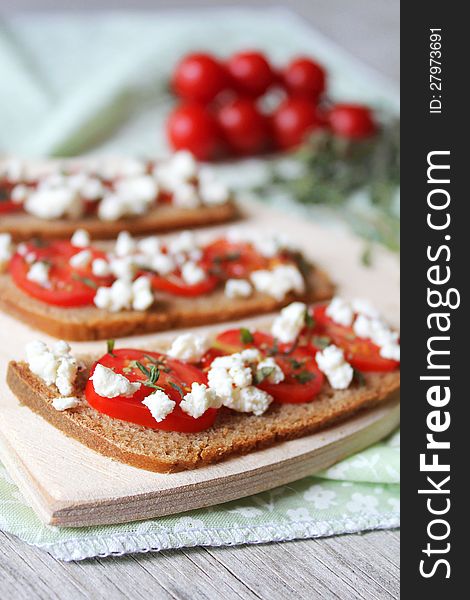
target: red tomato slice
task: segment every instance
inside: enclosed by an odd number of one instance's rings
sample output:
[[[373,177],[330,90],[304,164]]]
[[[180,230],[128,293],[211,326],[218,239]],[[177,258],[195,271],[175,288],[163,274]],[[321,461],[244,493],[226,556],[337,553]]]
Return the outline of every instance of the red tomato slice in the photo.
[[[249,243],[233,243],[221,238],[211,243],[204,248],[204,262],[224,279],[233,278],[245,278],[253,271],[266,268],[269,261],[255,250]]]
[[[203,358],[206,369],[212,360],[223,351],[230,353],[236,352],[246,348],[258,348],[262,354],[272,356],[284,372],[285,378],[283,382],[276,384],[262,382],[257,386],[273,396],[275,401],[281,403],[302,403],[312,401],[323,386],[324,376],[317,366],[314,357],[316,350],[312,347],[293,348],[287,344],[276,345],[273,336],[262,332],[251,332],[251,340],[248,340],[250,331],[242,329],[231,329],[217,336],[214,345]]]
[[[193,297],[199,296],[210,292],[214,290],[218,283],[218,278],[209,274],[205,280],[197,284],[190,285],[185,282],[179,274],[172,274],[166,277],[151,274],[150,276],[153,289],[159,291],[168,293],[176,296]]]
[[[330,338],[334,344],[338,346],[344,350],[346,360],[357,370],[367,372],[373,371],[380,372],[386,372],[395,370],[399,367],[399,363],[393,360],[384,358],[380,355],[380,348],[370,340],[357,337],[352,328],[340,325],[331,320],[326,314],[327,305],[315,306],[313,315],[316,323],[315,332]]]
[[[43,287],[39,284],[28,279],[27,275],[31,266],[22,255],[16,253],[10,261],[10,272],[13,280],[17,286],[31,296],[48,304],[67,307],[82,306],[92,304],[98,286],[109,286],[114,278],[110,277],[98,277],[92,274],[90,260],[90,266],[84,269],[73,268],[69,263],[70,258],[84,248],[77,248],[65,241],[57,241],[42,247],[36,247],[32,244],[28,244],[28,250],[36,255],[38,261],[44,261],[50,264],[49,275],[50,287]],[[104,258],[106,253],[90,248],[93,258]]]
[[[202,383],[207,383],[206,375],[199,369],[193,366],[168,357],[162,354],[134,349],[119,349],[105,355],[92,367],[91,375],[98,363],[128,378],[130,382],[147,381],[147,376],[136,366],[135,361],[139,362],[147,368],[155,366],[159,369],[159,376],[156,382],[171,399],[177,403],[173,411],[159,424],[152,416],[147,406],[142,403],[145,398],[155,391],[155,388],[143,385],[132,397],[105,398],[96,394],[92,381],[88,380],[85,392],[87,400],[91,406],[97,410],[114,418],[138,424],[148,428],[188,433],[201,431],[212,426],[217,414],[217,409],[209,409],[200,417],[196,419],[183,412],[178,405],[182,400],[180,390],[184,394],[190,391],[193,382]]]
[[[12,212],[16,212],[22,210],[22,205],[16,203],[11,200],[11,192],[14,186],[15,185],[7,181],[2,181],[0,184],[0,214],[4,214]]]

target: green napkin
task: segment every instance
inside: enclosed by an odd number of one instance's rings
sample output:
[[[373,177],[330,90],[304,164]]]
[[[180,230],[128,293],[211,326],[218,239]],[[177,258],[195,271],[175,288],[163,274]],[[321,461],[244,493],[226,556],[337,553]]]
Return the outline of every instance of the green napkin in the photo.
[[[318,474],[255,496],[200,510],[128,524],[74,529],[43,525],[27,504],[4,468],[0,464],[0,528],[17,536],[28,543],[42,548],[61,560],[79,560],[92,557],[205,545],[212,546],[267,542],[317,537],[399,526],[399,432],[387,439],[349,458]]]

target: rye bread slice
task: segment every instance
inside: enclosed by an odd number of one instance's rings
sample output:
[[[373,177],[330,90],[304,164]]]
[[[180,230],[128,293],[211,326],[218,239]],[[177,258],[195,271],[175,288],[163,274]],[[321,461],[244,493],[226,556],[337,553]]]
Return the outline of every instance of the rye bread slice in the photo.
[[[296,300],[311,302],[331,299],[334,291],[334,286],[325,273],[313,266],[307,277],[307,292],[300,297],[290,293],[280,302],[264,294],[255,293],[249,298],[240,298],[230,299],[225,296],[223,289],[216,289],[213,293],[195,298],[178,297],[156,292],[156,302],[148,311],[124,311],[113,313],[92,306],[81,308],[66,308],[49,305],[33,298],[20,290],[12,281],[9,275],[0,275],[0,309],[24,323],[61,339],[80,341],[115,338],[139,334],[227,321],[274,311]]]
[[[82,402],[75,409],[59,412],[53,408],[52,401],[58,394],[30,371],[28,365],[22,362],[10,362],[7,374],[7,383],[20,402],[31,409],[67,435],[77,440],[95,451],[118,461],[147,470],[166,473],[192,469],[312,433],[347,418],[360,410],[390,401],[399,395],[400,376],[398,372],[365,374],[363,383],[352,383],[349,389],[342,391],[334,390],[326,384],[314,402],[302,404],[273,404],[263,416],[257,416],[237,413],[225,408],[221,409],[214,425],[205,431],[197,433],[183,433],[159,431],[111,418],[98,412],[87,403],[82,392],[75,392]],[[77,382],[77,387],[83,390],[91,361],[88,357],[88,366],[81,374],[81,381]]]
[[[233,220],[240,216],[236,204],[232,201],[219,206],[203,206],[193,209],[179,208],[168,205],[161,205],[144,215],[136,217],[129,217],[116,221],[102,221],[95,216],[91,216],[80,219],[67,219],[45,220],[23,213],[0,216],[0,233],[10,233],[14,241],[27,241],[33,238],[52,239],[59,239],[70,238],[77,229],[85,229],[93,239],[107,239],[114,238],[124,229],[135,235],[142,235],[204,226],[228,222]]]

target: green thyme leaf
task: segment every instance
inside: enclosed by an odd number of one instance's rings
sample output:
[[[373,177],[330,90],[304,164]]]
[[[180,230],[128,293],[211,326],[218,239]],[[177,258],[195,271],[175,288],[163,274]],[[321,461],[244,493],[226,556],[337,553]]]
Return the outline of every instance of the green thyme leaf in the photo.
[[[308,383],[310,381],[316,378],[316,375],[310,371],[304,370],[299,373],[292,376],[302,384]]]
[[[305,314],[305,324],[308,329],[313,329],[315,326],[315,320],[311,314],[309,313],[308,309],[306,309]]]
[[[254,381],[255,379],[255,384],[259,384],[261,383],[266,379],[270,377],[275,370],[275,367],[262,367],[261,369],[257,370],[255,376]]]
[[[91,288],[96,290],[99,286],[93,280],[87,277],[79,275],[78,273],[72,273],[72,278],[75,280],[79,281],[85,285]]]
[[[181,398],[184,398],[185,393],[184,392],[182,388],[177,384],[173,382],[170,381],[169,383],[179,394]]]
[[[332,339],[327,336],[315,336],[312,338],[312,342],[314,346],[322,350],[329,346],[331,344],[331,340]]]
[[[297,370],[304,366],[304,362],[300,361],[297,360],[293,358],[288,358],[289,362],[294,370]]]
[[[240,331],[240,337],[243,344],[248,344],[253,343],[254,339],[253,335],[249,329],[245,328],[241,328]]]
[[[107,353],[111,355],[112,356],[114,356],[113,352],[115,345],[115,340],[113,339],[108,339],[107,342]]]

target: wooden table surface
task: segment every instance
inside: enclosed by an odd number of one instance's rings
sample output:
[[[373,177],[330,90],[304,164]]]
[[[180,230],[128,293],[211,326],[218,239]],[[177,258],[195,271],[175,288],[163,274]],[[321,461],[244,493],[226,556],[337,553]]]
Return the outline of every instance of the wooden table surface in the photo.
[[[260,598],[274,600],[283,600],[288,597],[315,599],[324,598],[379,600],[399,597],[399,531],[377,531],[358,535],[348,535],[322,539],[224,548],[198,548],[84,561],[76,563],[61,563],[39,549],[29,546],[0,531],[0,597],[14,600],[49,599],[145,599],[152,598],[205,599]],[[320,30],[365,62],[380,70],[392,80],[398,81],[399,4],[397,0],[291,0],[283,3],[299,11]],[[120,0],[67,0],[16,0],[16,8],[106,7],[163,7],[189,5],[232,4],[234,0]],[[252,5],[267,4],[262,0],[253,0]]]

